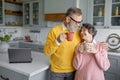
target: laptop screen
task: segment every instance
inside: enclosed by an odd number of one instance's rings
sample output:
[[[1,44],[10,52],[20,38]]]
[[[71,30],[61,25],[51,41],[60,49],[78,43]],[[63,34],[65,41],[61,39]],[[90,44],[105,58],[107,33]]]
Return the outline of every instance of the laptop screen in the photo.
[[[29,48],[9,48],[8,50],[8,54],[9,62],[12,63],[25,63],[32,62],[31,53],[31,49]]]

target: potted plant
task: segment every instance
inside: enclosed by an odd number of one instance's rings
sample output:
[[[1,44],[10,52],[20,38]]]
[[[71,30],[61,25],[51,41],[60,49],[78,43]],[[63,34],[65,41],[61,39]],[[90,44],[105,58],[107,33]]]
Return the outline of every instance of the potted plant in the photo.
[[[13,35],[6,35],[2,37],[0,37],[0,42],[4,41],[5,42],[9,42],[9,41],[12,36]]]
[[[11,35],[5,35],[2,37],[0,37],[0,53],[3,53],[8,51],[9,46],[8,42],[9,42],[11,37],[13,36]]]

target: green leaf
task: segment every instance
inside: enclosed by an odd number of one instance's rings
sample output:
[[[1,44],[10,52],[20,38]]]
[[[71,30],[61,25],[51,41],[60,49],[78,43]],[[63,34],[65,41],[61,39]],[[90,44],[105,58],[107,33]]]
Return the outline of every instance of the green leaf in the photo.
[[[4,37],[0,37],[0,41],[4,41],[8,42],[12,36],[13,35],[5,35]]]

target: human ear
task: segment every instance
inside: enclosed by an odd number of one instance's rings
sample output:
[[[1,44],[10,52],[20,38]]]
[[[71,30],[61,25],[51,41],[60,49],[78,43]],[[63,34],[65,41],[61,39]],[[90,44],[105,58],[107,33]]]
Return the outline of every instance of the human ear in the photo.
[[[68,15],[66,18],[66,22],[69,23],[70,23],[70,17]]]

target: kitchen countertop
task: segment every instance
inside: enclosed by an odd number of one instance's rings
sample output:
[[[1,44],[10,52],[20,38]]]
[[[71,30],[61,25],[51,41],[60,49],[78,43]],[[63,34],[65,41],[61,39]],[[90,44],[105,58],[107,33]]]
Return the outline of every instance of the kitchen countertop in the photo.
[[[8,56],[8,54],[6,53],[0,53],[0,66],[13,71],[17,72],[21,74],[23,74],[27,76],[32,76],[41,72],[48,69],[49,67],[49,57],[44,55],[43,53],[37,52],[32,51],[32,56],[33,60],[32,63],[9,63]],[[108,55],[120,56],[120,53],[110,52],[108,52]]]
[[[38,45],[44,45],[44,43],[40,42],[41,41],[37,42],[29,42],[25,41],[21,41],[19,42],[25,43]]]
[[[13,71],[17,72],[21,74],[23,74],[27,76],[32,76],[37,74],[43,71],[48,69],[49,67],[49,57],[45,56],[43,53],[37,52],[32,51],[32,60],[33,58],[32,63],[9,63],[8,56],[8,54],[6,53],[0,53],[0,66]]]
[[[35,41],[37,42],[32,41],[34,42],[29,42],[22,40],[20,41],[11,41],[8,43],[21,43],[19,42],[30,44],[40,45],[44,45],[44,43],[40,41]]]

